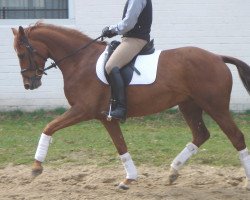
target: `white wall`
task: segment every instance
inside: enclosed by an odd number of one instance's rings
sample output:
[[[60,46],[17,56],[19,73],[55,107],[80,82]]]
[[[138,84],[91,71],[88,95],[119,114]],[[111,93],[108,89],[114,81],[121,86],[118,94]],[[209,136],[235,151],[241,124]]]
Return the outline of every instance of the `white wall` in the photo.
[[[154,16],[152,28],[152,35],[155,39],[155,44],[157,49],[167,49],[185,46],[196,46],[206,49],[215,53],[228,55],[236,57],[250,64],[250,1],[248,0],[182,0],[153,0]],[[43,85],[39,89],[32,91],[27,91],[23,88],[17,59],[12,46],[13,38],[10,28],[14,26],[25,25],[36,22],[36,20],[0,20],[0,110],[9,110],[18,108],[28,110],[33,110],[37,108],[52,108],[60,106],[68,106],[63,94],[63,88],[62,77],[59,70],[53,69],[50,71],[48,76],[43,78]],[[103,27],[107,25],[114,24],[120,20],[125,0],[107,0],[103,1],[97,0],[70,0],[70,20],[44,20],[46,22],[75,27],[91,37],[95,38],[99,36]],[[231,102],[231,109],[236,110],[243,110],[250,109],[250,98],[239,79],[236,67],[230,66],[234,80]]]

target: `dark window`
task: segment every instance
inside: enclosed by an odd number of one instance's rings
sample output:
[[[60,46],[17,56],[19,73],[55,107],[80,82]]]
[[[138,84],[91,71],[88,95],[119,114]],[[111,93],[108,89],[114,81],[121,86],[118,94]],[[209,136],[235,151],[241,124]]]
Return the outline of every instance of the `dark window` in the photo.
[[[68,17],[68,0],[0,0],[0,19],[67,19]]]

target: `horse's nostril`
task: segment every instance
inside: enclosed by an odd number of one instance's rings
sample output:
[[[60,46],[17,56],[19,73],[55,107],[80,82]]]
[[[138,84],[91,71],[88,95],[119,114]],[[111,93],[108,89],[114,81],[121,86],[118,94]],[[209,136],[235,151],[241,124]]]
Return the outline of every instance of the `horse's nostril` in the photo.
[[[28,84],[24,84],[24,87],[27,91],[30,87],[30,85]]]

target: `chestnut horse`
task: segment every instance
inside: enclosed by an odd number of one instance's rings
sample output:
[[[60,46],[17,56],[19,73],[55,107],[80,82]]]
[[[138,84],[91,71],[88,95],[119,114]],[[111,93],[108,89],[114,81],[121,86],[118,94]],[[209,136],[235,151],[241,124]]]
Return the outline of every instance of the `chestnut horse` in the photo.
[[[241,79],[246,90],[250,93],[250,67],[245,63],[233,57],[217,55],[199,48],[191,47],[185,47],[162,51],[159,57],[156,81],[151,85],[127,86],[128,108],[127,117],[134,117],[143,116],[163,111],[174,106],[178,106],[192,132],[193,139],[173,161],[171,165],[169,178],[170,184],[177,179],[179,170],[188,159],[194,154],[203,143],[209,139],[210,134],[205,125],[202,116],[203,111],[210,115],[218,124],[239,153],[239,157],[246,174],[246,186],[250,189],[250,156],[248,152],[243,134],[232,119],[229,109],[230,96],[232,87],[232,74],[225,63],[236,65]],[[25,89],[35,89],[41,85],[41,79],[44,73],[45,63],[48,58],[52,59],[62,72],[64,81],[64,92],[70,106],[69,110],[46,125],[41,136],[37,152],[39,159],[35,157],[34,165],[32,169],[35,176],[43,172],[42,163],[47,153],[50,137],[58,130],[86,120],[96,119],[100,121],[107,130],[122,160],[127,176],[119,186],[124,189],[128,188],[128,184],[137,178],[136,168],[128,151],[118,120],[107,121],[101,112],[109,109],[110,89],[97,78],[95,69],[97,60],[106,47],[106,43],[94,41],[77,30],[41,23],[37,24],[24,29],[20,25],[19,29],[12,28],[14,36],[14,47],[19,59],[23,81]]]

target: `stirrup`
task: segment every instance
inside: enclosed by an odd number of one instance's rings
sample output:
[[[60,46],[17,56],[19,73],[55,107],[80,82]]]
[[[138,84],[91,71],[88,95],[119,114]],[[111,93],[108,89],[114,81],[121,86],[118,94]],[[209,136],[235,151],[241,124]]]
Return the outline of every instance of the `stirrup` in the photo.
[[[115,101],[114,99],[110,99],[109,104],[109,111],[103,111],[100,113],[106,116],[106,120],[109,121],[113,120],[112,119],[112,116],[110,114],[112,110],[112,106]]]
[[[113,119],[119,120],[121,123],[125,123],[126,119],[126,114],[125,116],[125,117],[124,117],[120,119],[121,118],[116,118],[112,116],[111,115],[112,107],[114,102],[115,104],[116,100],[112,99],[110,99],[109,109],[108,113],[107,111],[102,111],[102,115],[103,113],[106,117],[106,120],[109,121],[111,121]]]
[[[106,116],[106,120],[108,121],[112,121],[112,119],[118,120],[122,123],[125,123],[126,119],[126,117],[125,117],[121,119],[116,118],[111,116],[110,113],[111,112],[103,111],[101,113]]]
[[[125,123],[126,121],[126,117],[125,117],[121,119],[119,118],[120,119],[111,116],[110,113],[111,112],[103,111],[102,114],[106,116],[106,120],[108,121],[112,121],[112,119],[118,120],[122,123]]]
[[[112,110],[112,104],[114,100],[112,99],[110,100],[109,111],[105,114],[108,114],[106,116],[106,120],[109,121],[113,120],[112,119],[112,116],[110,114]]]
[[[121,118],[116,117],[109,115],[107,115],[107,120],[109,121],[110,120],[111,122],[112,119],[119,120],[121,123],[125,123],[126,119],[126,115]]]

